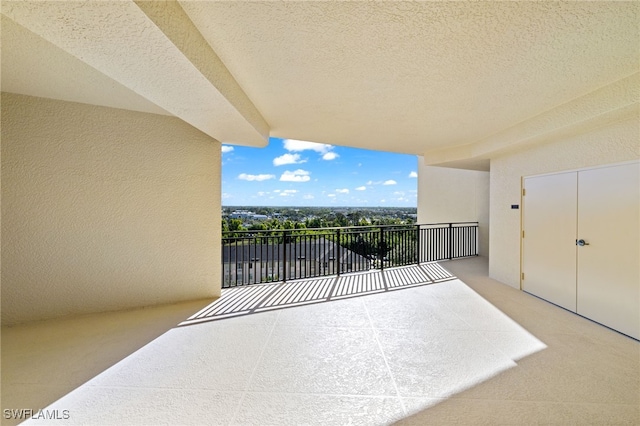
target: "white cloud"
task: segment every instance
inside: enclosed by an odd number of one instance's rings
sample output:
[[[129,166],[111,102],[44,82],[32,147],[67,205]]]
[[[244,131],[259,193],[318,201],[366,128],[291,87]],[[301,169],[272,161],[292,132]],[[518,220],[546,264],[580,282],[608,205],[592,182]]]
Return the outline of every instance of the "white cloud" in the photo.
[[[314,199],[315,197],[311,194],[307,194],[303,196],[303,199]]]
[[[262,197],[263,196],[267,194],[269,194],[269,192],[261,191],[260,190],[257,194],[257,195]]]
[[[222,154],[230,152],[234,150],[234,148],[233,146],[223,145],[221,148]]]
[[[395,190],[394,195],[404,196],[404,192],[402,191],[396,191]]]
[[[290,164],[297,164],[306,162],[308,160],[303,160],[301,159],[299,154],[290,154],[286,153],[279,157],[274,158],[273,160],[273,164],[274,166],[278,166]]]
[[[289,194],[294,194],[298,192],[298,190],[288,189],[290,190],[285,190],[282,192]]]
[[[279,180],[281,181],[296,182],[306,182],[310,180],[309,176],[310,172],[300,169],[293,171],[285,171],[281,176]]]
[[[276,178],[275,177],[275,175],[269,174],[264,174],[254,175],[243,173],[238,176],[238,179],[249,181],[262,181],[272,179]]]
[[[336,194],[329,194],[326,196],[331,197],[336,197]]]
[[[336,193],[348,194],[349,193],[349,189],[343,188],[345,189],[336,189]]]
[[[367,185],[373,185],[374,183],[374,182],[370,180],[370,181],[367,182]]]
[[[340,156],[337,153],[333,152],[326,152],[322,157],[323,160],[328,160],[328,161],[336,159],[336,158]]]
[[[283,147],[288,151],[298,152],[300,151],[311,150],[317,152],[321,154],[325,154],[333,149],[332,145],[290,139],[283,140]]]
[[[354,189],[358,191],[362,191],[366,190],[366,186],[361,186],[356,188]]]
[[[417,172],[413,171],[411,171],[408,177],[411,178],[417,178],[418,176]]]
[[[384,182],[383,185],[395,185],[398,183],[394,180],[388,180]]]
[[[334,160],[340,156],[332,150],[334,149],[333,145],[312,142],[289,139],[283,140],[283,145],[286,150],[292,152],[298,152],[310,150],[322,155],[321,159],[329,161]],[[297,164],[303,161],[296,161]],[[294,164],[292,163],[282,163],[285,164]],[[288,156],[286,154],[281,157]],[[275,160],[274,161],[274,165],[276,165]]]

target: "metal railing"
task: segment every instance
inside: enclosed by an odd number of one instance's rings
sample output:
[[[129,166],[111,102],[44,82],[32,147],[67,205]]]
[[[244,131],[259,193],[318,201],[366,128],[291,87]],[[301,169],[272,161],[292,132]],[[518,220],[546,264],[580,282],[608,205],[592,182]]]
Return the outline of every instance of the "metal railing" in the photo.
[[[414,225],[399,225],[275,230],[263,231],[233,231],[223,232],[222,243],[223,288],[243,285],[336,275],[344,273],[370,270],[478,255],[478,222],[463,222]]]

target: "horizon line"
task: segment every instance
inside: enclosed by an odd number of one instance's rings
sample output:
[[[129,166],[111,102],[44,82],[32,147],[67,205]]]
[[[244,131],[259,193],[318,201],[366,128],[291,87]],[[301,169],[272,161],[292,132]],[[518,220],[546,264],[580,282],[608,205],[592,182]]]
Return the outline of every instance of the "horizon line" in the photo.
[[[321,206],[323,205],[313,206],[304,205],[300,206],[290,206],[268,205],[241,205],[222,205],[223,209],[225,207],[262,207],[285,208],[410,208],[417,209],[417,206]]]

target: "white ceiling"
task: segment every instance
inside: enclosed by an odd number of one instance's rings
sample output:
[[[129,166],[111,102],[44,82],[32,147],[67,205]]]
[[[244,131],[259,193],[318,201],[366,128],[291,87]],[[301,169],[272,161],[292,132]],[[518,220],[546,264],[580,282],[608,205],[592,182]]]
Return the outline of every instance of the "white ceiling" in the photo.
[[[484,169],[491,154],[527,141],[542,140],[546,134],[607,115],[611,121],[620,118],[611,111],[637,114],[640,61],[640,2],[226,2],[222,1],[136,2],[2,2],[2,90],[178,116],[220,141],[260,146],[271,136],[422,155],[432,163],[465,160],[458,165]],[[621,87],[624,93],[602,107],[602,99]]]

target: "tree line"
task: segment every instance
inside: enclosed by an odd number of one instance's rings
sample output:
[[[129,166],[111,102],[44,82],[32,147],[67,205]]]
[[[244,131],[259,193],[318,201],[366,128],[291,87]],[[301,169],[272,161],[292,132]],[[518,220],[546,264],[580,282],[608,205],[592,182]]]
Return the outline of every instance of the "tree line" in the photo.
[[[293,230],[316,229],[337,227],[366,226],[405,225],[410,225],[415,224],[415,219],[411,217],[400,218],[396,217],[384,216],[365,217],[361,212],[354,211],[347,214],[339,213],[332,213],[320,216],[309,217],[299,220],[288,218],[284,218],[272,217],[265,220],[255,221],[247,225],[242,219],[225,217],[222,220],[222,231],[226,233],[238,231],[259,231],[282,230]]]
[[[394,264],[402,264],[413,263],[417,254],[417,231],[411,225],[415,224],[415,219],[408,217],[402,218],[386,216],[367,218],[358,212],[342,213],[338,212],[299,220],[284,218],[271,218],[254,222],[246,226],[241,218],[223,218],[222,226],[223,234],[223,243],[232,244],[302,244],[321,238],[329,240],[355,253],[378,262],[390,262]],[[329,230],[325,228],[343,228],[363,225],[369,228],[358,229]],[[275,233],[271,231],[290,231],[286,233]],[[244,241],[243,237],[250,237]]]

